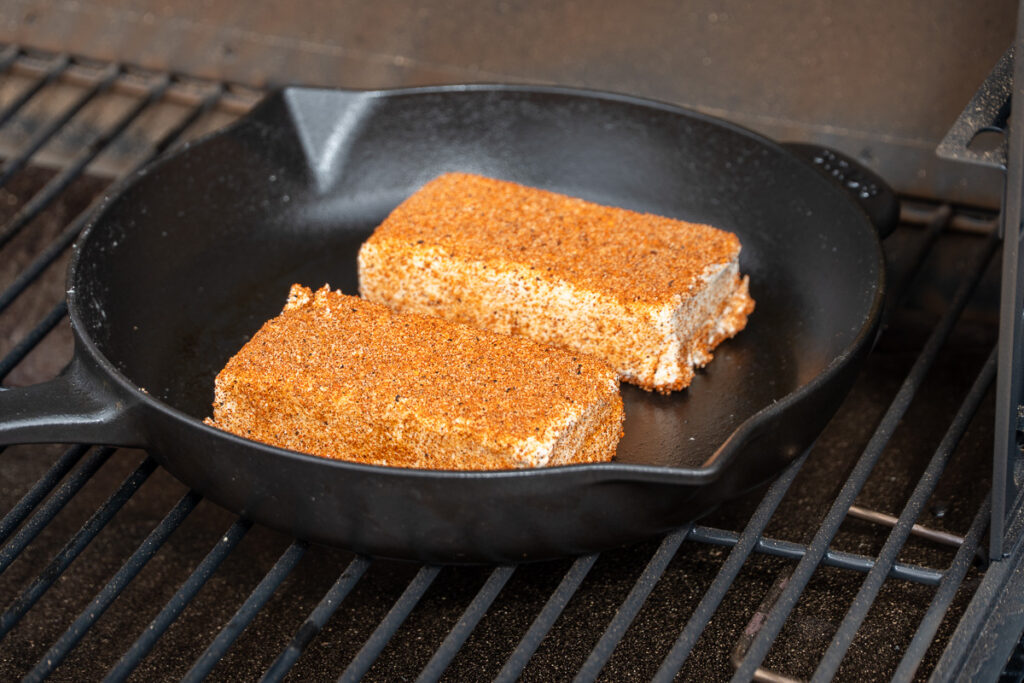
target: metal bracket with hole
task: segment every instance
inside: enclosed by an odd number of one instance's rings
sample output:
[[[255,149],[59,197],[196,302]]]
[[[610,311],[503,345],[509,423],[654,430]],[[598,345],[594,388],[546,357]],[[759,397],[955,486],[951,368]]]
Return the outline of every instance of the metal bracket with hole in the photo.
[[[938,146],[936,152],[942,158],[1002,169],[1007,169],[1007,143],[1005,135],[1007,128],[1011,101],[1014,63],[1014,49],[1012,45],[1003,55]],[[1004,134],[998,145],[990,149],[972,149],[971,145],[979,135],[988,132]]]
[[[1024,222],[1024,107],[1012,108],[1013,88],[1020,88],[1024,97],[1024,64],[1015,63],[1014,55],[1018,45],[1024,52],[1024,15],[1019,15],[1016,41],[1003,55],[937,148],[938,155],[944,158],[999,168],[1005,172],[999,233],[1003,237],[995,427],[992,506],[990,533],[990,555],[993,560],[1002,559],[1008,548],[1004,547],[1009,515],[1024,513],[1024,499],[1017,500],[1024,487],[1024,466],[1020,441],[1021,420],[1018,406],[1024,402],[1024,322],[1024,248],[1021,244]],[[998,132],[1001,136],[998,146],[986,149],[973,142],[984,132]]]

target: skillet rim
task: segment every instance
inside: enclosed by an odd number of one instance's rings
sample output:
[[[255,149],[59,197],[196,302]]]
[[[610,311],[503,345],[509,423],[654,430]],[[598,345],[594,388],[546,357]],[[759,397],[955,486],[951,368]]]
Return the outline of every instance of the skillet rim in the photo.
[[[75,357],[84,352],[137,403],[179,421],[186,428],[205,430],[207,434],[274,455],[371,476],[487,480],[546,475],[550,477],[577,477],[599,481],[648,481],[683,485],[709,483],[718,479],[745,442],[778,415],[816,391],[841,372],[875,336],[883,309],[886,285],[885,259],[880,236],[866,212],[851,196],[813,170],[806,161],[776,141],[739,124],[683,106],[624,93],[551,85],[472,83],[369,90],[297,86],[287,86],[271,90],[244,115],[227,126],[201,136],[156,158],[109,187],[74,244],[66,279],[66,290],[69,318],[76,340]],[[286,98],[292,92],[343,93],[370,100],[407,96],[468,92],[500,92],[559,95],[583,99],[617,102],[698,120],[719,127],[785,156],[806,167],[810,177],[837,198],[837,207],[842,201],[857,214],[870,236],[869,242],[874,246],[877,275],[874,282],[874,297],[855,338],[811,380],[749,416],[732,431],[699,468],[614,462],[574,464],[512,470],[433,470],[369,464],[325,458],[249,440],[211,426],[145,392],[120,371],[98,347],[79,316],[79,287],[75,286],[84,247],[111,207],[142,179],[197,147],[251,123],[259,109],[273,101]],[[145,426],[145,414],[130,418]],[[144,438],[143,449],[152,445]]]

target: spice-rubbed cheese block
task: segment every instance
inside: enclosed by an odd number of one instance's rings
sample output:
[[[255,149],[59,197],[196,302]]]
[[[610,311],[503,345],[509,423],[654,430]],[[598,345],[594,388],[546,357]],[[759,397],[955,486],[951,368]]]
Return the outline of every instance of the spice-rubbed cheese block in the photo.
[[[387,307],[323,288],[316,292],[294,284],[283,313],[262,326],[216,377],[213,417],[207,423],[241,436],[309,454],[373,464],[434,469],[505,469],[611,460],[622,433],[623,408],[615,372],[600,360],[581,354],[430,317],[396,314]]]
[[[517,184],[473,175],[452,173],[435,178],[395,209],[362,246],[358,259],[361,296],[405,312],[435,315],[502,333],[524,335],[540,342],[565,346],[600,357],[613,366],[622,380],[665,393],[690,385],[696,367],[705,366],[718,343],[742,330],[755,305],[748,292],[748,279],[739,274],[740,243],[736,235],[707,226],[605,206]]]

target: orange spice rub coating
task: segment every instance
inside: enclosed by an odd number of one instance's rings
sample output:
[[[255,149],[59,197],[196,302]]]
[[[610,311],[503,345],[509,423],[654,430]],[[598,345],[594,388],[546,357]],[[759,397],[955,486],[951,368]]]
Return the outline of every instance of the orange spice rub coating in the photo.
[[[691,291],[698,285],[700,276],[710,267],[731,262],[741,248],[737,235],[704,225],[599,204],[527,186],[470,174],[448,173],[430,182],[395,209],[370,240],[422,241],[460,258],[502,264],[511,260],[537,270],[539,276],[557,278],[585,289],[608,294],[622,301],[661,302],[677,294]]]
[[[495,469],[610,460],[621,433],[623,414],[615,373],[598,359],[429,317],[396,314],[386,307],[324,288],[315,292],[295,284],[282,314],[266,323],[217,376],[213,419],[208,424],[258,441],[316,455],[382,465],[446,469]]]
[[[364,244],[359,257],[361,295],[402,311],[435,315],[508,334],[522,334],[540,342],[562,345],[599,356],[617,369],[621,380],[664,392],[686,387],[693,378],[693,368],[706,365],[718,343],[742,330],[755,304],[737,267],[741,244],[734,234],[708,226],[598,204],[510,182],[452,172],[432,180],[395,209]]]

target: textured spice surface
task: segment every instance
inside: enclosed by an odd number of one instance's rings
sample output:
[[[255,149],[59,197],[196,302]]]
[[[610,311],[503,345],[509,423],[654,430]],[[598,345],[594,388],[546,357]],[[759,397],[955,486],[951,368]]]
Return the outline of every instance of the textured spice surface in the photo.
[[[439,316],[501,333],[523,335],[542,343],[560,345],[598,356],[615,368],[621,380],[666,393],[689,386],[696,368],[708,364],[715,346],[743,329],[755,305],[748,292],[748,280],[739,273],[740,242],[735,235],[706,226],[601,205],[513,183],[466,174],[448,174],[431,181],[393,211],[361,248],[359,259],[360,293],[366,298],[405,312]]]
[[[213,425],[255,440],[321,456],[397,466],[463,469],[488,469],[609,460],[621,435],[622,405],[614,372],[601,361],[587,356],[430,317],[396,314],[386,307],[323,288],[316,293],[295,284],[283,314],[267,322],[217,376]]]
[[[449,173],[432,180],[395,209],[370,240],[392,239],[432,245],[459,259],[519,264],[538,270],[537,276],[557,278],[581,288],[609,295],[623,301],[663,302],[676,295],[689,293],[699,286],[701,275],[734,261],[740,252],[740,241],[734,234],[703,225],[607,206],[506,181],[471,174]]]

